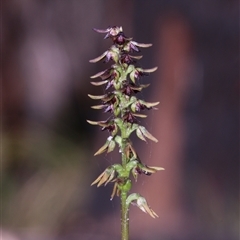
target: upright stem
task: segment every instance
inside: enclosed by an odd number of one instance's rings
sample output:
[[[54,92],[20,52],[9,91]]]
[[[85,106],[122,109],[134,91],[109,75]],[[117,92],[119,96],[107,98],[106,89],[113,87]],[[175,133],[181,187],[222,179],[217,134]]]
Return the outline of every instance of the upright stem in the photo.
[[[121,197],[120,195],[121,201],[121,230],[122,240],[129,240],[129,207],[126,202],[128,190],[127,190],[123,188],[121,192]],[[127,141],[125,137],[125,128],[121,129],[122,140],[122,144],[121,148],[122,152],[122,166],[125,170],[127,162],[127,157],[125,154],[126,143]]]
[[[125,192],[121,192],[121,228],[122,238],[120,239],[125,240],[129,240],[129,211],[127,203],[126,205],[127,193]]]

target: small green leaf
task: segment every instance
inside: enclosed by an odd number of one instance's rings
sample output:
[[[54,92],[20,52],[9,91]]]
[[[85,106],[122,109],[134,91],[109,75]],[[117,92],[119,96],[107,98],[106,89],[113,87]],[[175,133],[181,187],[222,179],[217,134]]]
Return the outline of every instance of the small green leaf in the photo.
[[[137,160],[132,160],[128,162],[126,166],[127,171],[131,171],[132,169],[133,168],[137,166],[138,162]]]
[[[128,205],[134,201],[136,201],[140,196],[140,194],[134,193],[133,193],[129,195],[126,200],[126,204]]]
[[[118,173],[122,171],[123,169],[122,165],[120,164],[115,164],[113,165],[112,165],[116,172],[118,172]]]
[[[118,134],[116,137],[115,135],[115,139],[114,137],[116,144],[117,142],[120,148],[121,148],[122,144],[122,139]]]
[[[126,72],[126,74],[128,74],[135,70],[135,66],[131,64],[131,65],[128,66]]]

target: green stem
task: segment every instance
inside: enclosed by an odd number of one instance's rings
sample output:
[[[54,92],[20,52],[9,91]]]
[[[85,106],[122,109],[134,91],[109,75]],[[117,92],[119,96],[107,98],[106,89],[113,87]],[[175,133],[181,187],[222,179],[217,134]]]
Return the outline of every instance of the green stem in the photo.
[[[122,240],[128,240],[129,238],[129,206],[126,202],[128,190],[124,188],[123,188],[121,192],[121,226]],[[127,140],[124,135],[125,135],[124,126],[121,132],[123,137],[122,141],[122,145],[121,147],[122,153],[122,166],[125,170],[127,163],[127,156],[125,155],[125,151]]]
[[[121,194],[121,230],[122,240],[129,240],[129,211],[127,203],[126,205],[127,193],[122,191]]]

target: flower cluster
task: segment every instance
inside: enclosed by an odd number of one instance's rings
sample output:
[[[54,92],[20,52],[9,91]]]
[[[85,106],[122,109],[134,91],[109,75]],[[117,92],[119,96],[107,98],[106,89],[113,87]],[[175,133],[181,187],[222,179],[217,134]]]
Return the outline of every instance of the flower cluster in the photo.
[[[140,125],[138,118],[146,118],[147,115],[140,113],[145,110],[155,109],[159,102],[147,102],[137,98],[137,94],[150,85],[148,84],[140,84],[140,78],[149,74],[157,70],[157,67],[146,69],[137,66],[137,62],[143,56],[135,56],[133,53],[140,52],[140,48],[146,48],[152,46],[152,44],[145,44],[136,42],[124,35],[122,27],[113,26],[104,30],[94,29],[97,33],[105,33],[105,39],[108,38],[112,40],[113,44],[110,48],[98,57],[90,60],[91,64],[100,61],[107,63],[111,63],[110,67],[92,76],[92,79],[100,78],[100,81],[94,81],[90,83],[95,86],[105,86],[105,94],[96,96],[96,95],[87,94],[91,99],[102,101],[99,105],[92,106],[93,109],[100,109],[110,114],[107,120],[99,121],[93,121],[87,120],[90,124],[100,126],[102,130],[108,130],[110,135],[104,144],[94,155],[97,155],[106,152],[108,153],[113,151],[117,145],[122,156],[122,164],[115,164],[107,168],[91,185],[97,184],[97,187],[114,182],[113,193],[112,191],[111,200],[115,195],[119,196],[122,192],[127,193],[131,190],[131,184],[130,175],[132,175],[136,182],[139,174],[150,175],[164,168],[158,167],[151,167],[146,165],[141,162],[136,152],[130,139],[130,135],[135,132],[138,138],[144,141],[151,140],[155,142],[159,141],[144,127]],[[138,195],[133,195],[136,197],[131,199],[133,204],[136,199],[136,205],[142,210],[148,213],[153,217],[158,216],[150,208],[144,198]]]

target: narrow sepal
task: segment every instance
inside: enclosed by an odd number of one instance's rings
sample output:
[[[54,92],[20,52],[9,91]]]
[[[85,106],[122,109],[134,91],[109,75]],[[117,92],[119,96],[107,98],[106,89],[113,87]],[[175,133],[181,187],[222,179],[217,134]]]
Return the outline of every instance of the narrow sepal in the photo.
[[[119,185],[117,181],[117,179],[114,185],[112,193],[110,199],[111,201],[113,199],[115,195],[119,196],[121,192],[121,188],[120,190]]]
[[[142,195],[135,193],[133,193],[129,195],[126,200],[127,205],[131,204],[130,203],[140,208],[143,212],[147,213],[153,218],[159,217],[158,216],[151,208],[148,204],[145,198],[141,196]]]
[[[140,196],[137,200],[136,204],[143,212],[147,213],[153,218],[159,217],[158,216],[150,207],[147,202],[145,198],[141,197]]]
[[[95,105],[90,107],[93,109],[97,109],[98,111],[98,109],[102,109],[106,106],[104,105]]]
[[[87,120],[88,123],[92,125],[98,125],[104,128],[102,129],[104,130],[108,128],[113,128],[114,125],[114,129],[116,124],[112,123],[114,122],[108,121],[95,121]]]
[[[93,155],[95,156],[101,154],[107,150],[109,143],[107,142]]]
[[[115,141],[110,141],[107,149],[107,153],[112,152],[114,149],[116,145]]]
[[[140,100],[139,103],[143,105],[147,108],[149,109],[154,107],[158,105],[160,102],[147,102]]]
[[[132,113],[133,116],[142,118],[146,118],[148,116],[143,114]]]
[[[96,74],[90,77],[91,78],[93,79],[94,78],[100,77],[108,71],[109,70],[106,70],[99,72]]]
[[[99,33],[105,33],[109,32],[111,28],[103,29],[101,29],[93,28],[93,30]]]
[[[133,83],[135,84],[135,81],[136,71],[132,71],[129,75],[130,78]]]
[[[129,143],[131,142],[127,143],[126,148],[124,150],[124,154],[126,155],[127,159],[137,159],[137,154],[131,143]]]
[[[105,51],[105,52],[98,57],[97,57],[88,61],[91,63],[95,63],[101,60],[107,55],[108,51]]]
[[[103,81],[97,82],[89,82],[93,85],[96,86],[100,86],[105,84],[109,81],[107,80]]]
[[[100,174],[97,179],[93,182],[92,182],[91,186],[95,184],[97,184],[97,188],[98,187],[104,184],[105,187],[109,182],[114,181],[115,173],[116,173],[114,168],[114,164],[113,166],[106,168],[103,173]]]
[[[164,168],[160,167],[153,166],[149,166],[141,164],[138,165],[142,172],[146,175],[151,175],[152,173],[156,173],[156,172],[161,170],[165,170]]]
[[[99,122],[97,121],[86,120],[89,124],[94,125],[99,125]]]
[[[143,134],[141,130],[139,128],[136,130],[136,134],[138,137],[139,138],[144,141],[146,141],[146,139]]]
[[[157,67],[153,67],[155,68],[145,69],[137,68],[137,70],[138,70],[145,73],[151,73],[157,70],[159,68]]]
[[[104,95],[94,95],[88,94],[88,95],[91,99],[98,100],[105,98],[107,95],[106,94]]]
[[[105,170],[104,172],[100,174],[97,178],[98,179],[96,179],[91,183],[91,187],[92,186],[97,183],[99,183],[99,182],[105,174]]]
[[[133,41],[131,41],[131,43],[139,47],[146,48],[150,47],[154,44],[149,43],[151,44],[140,43]]]
[[[139,130],[140,129],[142,134],[149,139],[155,142],[159,142],[158,141],[153,135],[149,133],[145,127],[141,126],[139,126]]]
[[[146,88],[151,85],[149,84],[144,84],[146,85],[135,86],[131,86],[131,89],[135,91],[139,91],[138,92],[142,91],[142,89]]]
[[[143,56],[141,55],[138,56],[128,55],[132,58],[138,60],[142,59]]]
[[[108,153],[114,150],[115,146],[116,145],[114,140],[112,136],[110,136],[105,143],[94,155],[94,156],[104,153],[106,150],[107,152]]]

